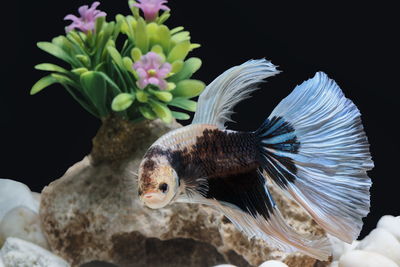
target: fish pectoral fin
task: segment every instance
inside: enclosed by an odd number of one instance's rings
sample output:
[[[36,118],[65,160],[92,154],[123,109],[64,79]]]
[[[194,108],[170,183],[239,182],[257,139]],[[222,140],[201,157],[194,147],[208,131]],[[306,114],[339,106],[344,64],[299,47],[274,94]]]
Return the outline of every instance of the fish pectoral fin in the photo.
[[[250,238],[255,237],[264,240],[267,244],[271,246],[287,252],[300,252],[321,260],[327,260],[331,254],[329,241],[326,238],[318,239],[312,236],[304,236],[299,234],[286,224],[266,185],[266,180],[259,170],[255,170],[249,172],[227,177],[222,177],[209,179],[207,195],[203,196],[199,194],[186,198],[181,198],[180,202],[193,202],[211,206],[225,215],[237,228],[243,232]]]

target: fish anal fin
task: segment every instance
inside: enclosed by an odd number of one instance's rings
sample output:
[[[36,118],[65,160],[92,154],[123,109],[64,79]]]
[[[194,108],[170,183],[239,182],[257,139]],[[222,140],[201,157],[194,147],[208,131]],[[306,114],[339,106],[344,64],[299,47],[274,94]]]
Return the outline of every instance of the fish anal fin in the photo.
[[[195,202],[212,206],[226,216],[237,228],[243,232],[250,238],[254,237],[261,239],[271,246],[287,252],[300,252],[321,260],[326,260],[330,254],[330,245],[326,238],[315,237],[310,235],[304,236],[298,233],[287,224],[274,201],[266,185],[266,180],[259,170],[255,169],[249,172],[241,173],[227,177],[215,177],[208,180],[208,193],[202,196],[199,194],[193,195],[185,201],[181,197],[180,202]]]

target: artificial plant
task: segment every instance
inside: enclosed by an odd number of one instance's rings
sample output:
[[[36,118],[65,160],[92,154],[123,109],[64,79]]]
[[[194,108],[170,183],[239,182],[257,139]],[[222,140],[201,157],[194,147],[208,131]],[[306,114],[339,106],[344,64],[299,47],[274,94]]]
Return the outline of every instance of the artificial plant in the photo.
[[[106,13],[98,10],[99,2],[94,2],[92,6],[83,6],[79,8],[80,17],[73,15],[67,15],[64,20],[71,20],[72,24],[66,27],[66,34],[56,37],[50,42],[40,42],[36,45],[41,49],[66,63],[63,67],[50,63],[40,64],[34,67],[39,70],[50,72],[48,76],[43,77],[31,89],[32,95],[55,83],[61,84],[81,106],[96,117],[103,119],[113,112],[127,120],[134,122],[159,118],[169,124],[173,119],[186,120],[191,117],[183,111],[196,111],[196,102],[190,99],[199,95],[205,86],[203,82],[189,78],[201,67],[201,60],[195,57],[187,58],[189,52],[201,45],[190,42],[190,33],[182,27],[170,28],[164,24],[170,16],[170,9],[165,5],[167,1],[163,0],[130,0],[129,4],[132,14],[126,16],[118,14],[113,21],[106,21]],[[180,112],[170,109],[181,108]]]

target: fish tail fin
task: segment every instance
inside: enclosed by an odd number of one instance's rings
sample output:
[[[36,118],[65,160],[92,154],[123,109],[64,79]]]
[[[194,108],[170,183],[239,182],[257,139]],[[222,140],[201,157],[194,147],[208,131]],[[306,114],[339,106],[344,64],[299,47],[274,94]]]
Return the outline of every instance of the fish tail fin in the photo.
[[[346,98],[337,84],[320,71],[311,79],[296,87],[293,92],[280,103],[255,133],[258,137],[260,150],[259,159],[263,169],[269,178],[282,189],[287,192],[308,211],[315,221],[329,233],[346,242],[350,243],[358,237],[362,227],[362,218],[368,214],[370,205],[370,192],[371,181],[366,172],[374,167],[369,150],[369,144],[361,120],[359,111],[352,101]]]

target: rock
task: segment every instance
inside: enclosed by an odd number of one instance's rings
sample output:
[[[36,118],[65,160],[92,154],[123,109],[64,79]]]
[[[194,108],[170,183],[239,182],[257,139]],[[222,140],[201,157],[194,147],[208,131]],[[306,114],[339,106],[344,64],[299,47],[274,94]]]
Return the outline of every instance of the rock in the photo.
[[[133,174],[137,172],[140,161],[150,145],[161,135],[172,129],[180,127],[178,124],[166,125],[158,121],[149,122],[133,125],[118,121],[111,122],[106,121],[94,140],[94,148],[90,156],[86,157],[67,171],[64,176],[52,183],[43,190],[41,197],[40,216],[46,237],[53,252],[62,257],[75,266],[94,261],[103,261],[112,263],[121,267],[130,266],[211,266],[227,263],[242,267],[257,266],[267,260],[281,260],[289,266],[314,266],[317,260],[299,253],[289,254],[270,248],[261,240],[249,239],[241,233],[221,214],[210,208],[201,205],[176,203],[159,210],[152,210],[144,207],[137,197],[136,179]],[[302,208],[272,188],[276,200],[289,224],[300,232],[322,236],[324,233]],[[129,145],[113,144],[119,140],[129,140]],[[122,148],[122,155],[118,154]]]
[[[339,261],[334,261],[328,266],[331,267],[339,267]]]
[[[367,236],[359,243],[356,249],[367,251],[375,252],[385,256],[393,260],[396,264],[400,265],[400,243],[391,233],[384,229],[380,228],[376,228]]]
[[[398,265],[394,262],[388,258],[384,256],[374,252],[357,250],[352,250],[342,256],[339,261],[339,266],[342,267],[398,267]]]
[[[215,267],[236,267],[236,266],[228,264],[223,264],[214,266]]]
[[[384,216],[378,221],[377,228],[381,228],[386,230],[396,237],[399,242],[400,242],[400,216],[395,217],[390,215],[385,215],[387,216]]]
[[[67,262],[48,251],[36,245],[20,239],[16,238],[8,238],[5,243],[0,252],[1,257],[3,260],[5,266],[20,267],[66,267],[70,266]]]
[[[0,267],[5,267],[3,261],[1,257],[0,258]]]
[[[38,214],[27,208],[23,206],[19,206],[11,210],[5,215],[0,223],[0,239],[5,240],[9,237],[15,237],[31,242],[44,248],[48,249],[47,241],[44,236],[42,231]]]
[[[335,237],[330,235],[328,235],[328,237],[330,241],[332,249],[332,261],[335,261],[339,260],[340,257],[347,252],[355,248],[359,243],[360,242],[356,240],[351,244],[346,243]]]
[[[16,181],[5,179],[0,179],[0,221],[2,220],[4,215],[14,208],[18,206],[24,206],[28,208],[34,212],[38,213],[39,207],[39,202],[33,197],[31,192],[29,188],[25,185]]]
[[[261,264],[259,267],[287,267],[289,266],[279,261],[271,260],[269,261],[267,261]]]

